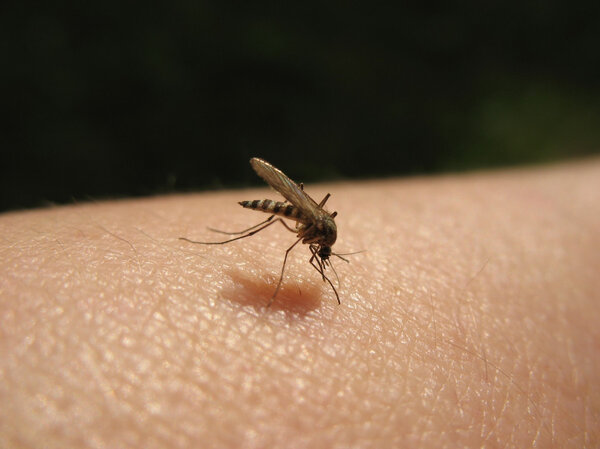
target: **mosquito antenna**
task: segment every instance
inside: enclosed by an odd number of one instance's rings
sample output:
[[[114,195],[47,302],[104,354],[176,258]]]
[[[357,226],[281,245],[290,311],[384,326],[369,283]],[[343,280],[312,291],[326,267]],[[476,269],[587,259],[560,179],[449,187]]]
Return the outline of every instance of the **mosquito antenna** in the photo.
[[[368,251],[366,250],[361,250],[359,251],[352,252],[346,253],[332,253],[333,255],[340,256],[344,256],[357,254],[362,253]]]
[[[349,263],[349,260],[345,258],[338,254],[332,253],[332,255],[334,255],[347,263]]]
[[[363,250],[354,252],[346,253],[332,253],[332,255],[333,255],[348,263],[349,263],[349,260],[344,257],[341,256],[344,256],[358,254],[364,252],[366,252],[366,250]]]

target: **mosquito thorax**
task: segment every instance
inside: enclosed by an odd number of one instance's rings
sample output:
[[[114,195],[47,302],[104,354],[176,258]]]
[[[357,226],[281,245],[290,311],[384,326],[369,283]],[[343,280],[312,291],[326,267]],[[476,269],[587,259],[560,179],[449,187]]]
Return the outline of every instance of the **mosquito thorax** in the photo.
[[[331,247],[335,242],[337,238],[337,227],[335,222],[333,218],[329,217],[325,217],[315,222],[315,224],[319,237],[318,242],[324,247]]]

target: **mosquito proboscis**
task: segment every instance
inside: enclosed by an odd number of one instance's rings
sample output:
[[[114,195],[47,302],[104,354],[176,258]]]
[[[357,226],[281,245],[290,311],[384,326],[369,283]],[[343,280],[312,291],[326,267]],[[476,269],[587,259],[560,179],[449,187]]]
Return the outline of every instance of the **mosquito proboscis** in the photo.
[[[194,241],[184,237],[179,238],[194,244],[213,245],[221,245],[252,236],[275,223],[279,222],[288,230],[296,234],[298,239],[286,250],[278,283],[267,307],[273,303],[282,285],[287,259],[290,252],[298,243],[308,244],[311,255],[309,262],[331,287],[339,304],[341,304],[339,295],[334,285],[324,272],[327,266],[331,267],[339,284],[339,279],[330,259],[332,255],[348,262],[343,256],[355,253],[335,254],[331,249],[337,238],[337,227],[334,219],[338,212],[329,213],[323,208],[330,196],[329,192],[318,204],[305,192],[303,184],[297,184],[288,177],[281,171],[269,163],[259,158],[251,158],[250,163],[257,174],[284,197],[286,201],[274,201],[269,199],[238,202],[242,207],[271,214],[265,221],[239,232],[227,232],[209,228],[213,232],[238,236],[223,241],[215,242],[206,242]],[[286,218],[296,222],[295,228],[290,227],[282,218]]]

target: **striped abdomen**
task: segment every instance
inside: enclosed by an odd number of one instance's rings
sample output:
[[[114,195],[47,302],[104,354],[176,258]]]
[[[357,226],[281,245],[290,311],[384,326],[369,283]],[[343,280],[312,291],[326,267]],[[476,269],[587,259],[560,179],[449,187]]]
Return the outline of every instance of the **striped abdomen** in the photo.
[[[267,199],[262,200],[246,201],[238,202],[242,207],[288,218],[298,221],[306,221],[306,219],[298,208],[290,204],[283,202],[277,202]]]

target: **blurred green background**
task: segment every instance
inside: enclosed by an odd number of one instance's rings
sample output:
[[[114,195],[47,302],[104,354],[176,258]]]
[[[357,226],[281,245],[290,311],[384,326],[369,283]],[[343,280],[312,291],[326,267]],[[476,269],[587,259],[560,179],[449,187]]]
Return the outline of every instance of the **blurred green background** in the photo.
[[[265,158],[300,182],[442,172],[559,160],[597,153],[600,147],[600,2],[463,1],[433,8],[431,4],[335,2],[242,2],[174,0],[156,4],[108,0],[100,2],[5,2],[0,15],[1,54],[0,87],[4,116],[1,122],[0,211],[77,200],[263,184],[247,165],[251,155]]]

